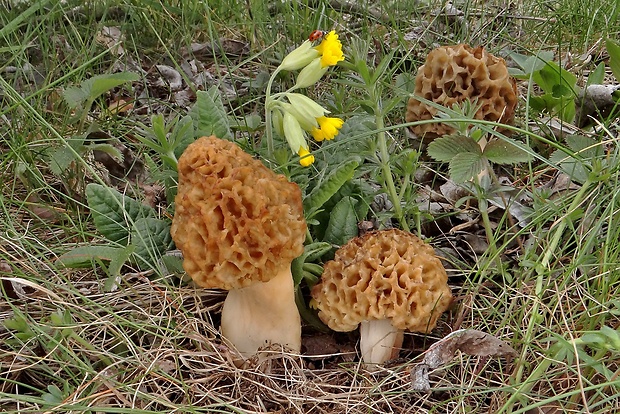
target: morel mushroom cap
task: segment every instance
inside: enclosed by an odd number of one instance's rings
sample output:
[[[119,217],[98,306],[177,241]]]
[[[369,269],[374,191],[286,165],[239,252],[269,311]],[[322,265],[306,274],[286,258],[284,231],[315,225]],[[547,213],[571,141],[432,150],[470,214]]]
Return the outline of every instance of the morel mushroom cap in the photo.
[[[451,107],[466,100],[477,100],[477,104],[481,106],[475,115],[476,119],[512,124],[514,120],[515,111],[518,100],[515,80],[509,76],[504,60],[487,52],[482,47],[472,48],[464,43],[454,46],[442,46],[430,52],[424,65],[419,68],[415,81],[414,96],[409,99],[407,107],[406,120],[408,122],[432,119],[437,113],[437,109],[429,106],[416,99],[416,95],[447,107]],[[453,128],[443,123],[430,123],[410,127],[411,132],[428,142],[434,138],[455,132]]]
[[[300,188],[281,175],[277,175],[231,142],[214,137],[203,137],[188,146],[178,161],[179,179],[171,232],[174,241],[184,256],[184,268],[198,286],[209,288],[219,288],[229,290],[222,312],[222,333],[245,357],[254,354],[259,347],[278,342],[299,352],[301,337],[301,324],[295,303],[290,265],[293,259],[302,253],[306,230]]]
[[[362,357],[367,364],[378,364],[390,359],[399,338],[402,342],[402,331],[407,330],[426,333],[434,328],[440,315],[448,308],[452,299],[451,291],[447,284],[447,273],[431,247],[412,234],[396,229],[391,229],[371,233],[353,239],[337,251],[334,259],[326,264],[320,282],[312,289],[312,295],[319,310],[319,318],[335,331],[352,331],[361,324],[361,341]]]

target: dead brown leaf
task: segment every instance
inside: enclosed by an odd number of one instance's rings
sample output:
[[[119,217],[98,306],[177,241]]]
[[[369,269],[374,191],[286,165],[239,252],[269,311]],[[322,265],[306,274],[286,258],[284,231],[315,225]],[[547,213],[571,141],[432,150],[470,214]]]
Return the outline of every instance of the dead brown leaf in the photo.
[[[491,335],[484,332],[472,329],[461,329],[453,332],[441,340],[434,344],[424,353],[424,357],[421,363],[416,366],[411,372],[412,389],[420,391],[430,391],[430,384],[428,376],[429,370],[438,368],[448,363],[454,358],[457,350],[469,355],[484,357],[495,356],[510,358],[516,357],[517,353],[514,349],[505,342]]]

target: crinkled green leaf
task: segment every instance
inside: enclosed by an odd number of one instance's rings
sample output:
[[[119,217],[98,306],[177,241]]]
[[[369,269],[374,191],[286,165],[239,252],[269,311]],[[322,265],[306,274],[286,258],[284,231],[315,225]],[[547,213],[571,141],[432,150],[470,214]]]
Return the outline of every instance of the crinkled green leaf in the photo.
[[[226,111],[223,105],[218,87],[214,86],[207,91],[197,91],[197,98],[195,103],[189,112],[194,124],[196,137],[214,135],[219,138],[225,139],[232,138],[232,135]]]
[[[448,135],[434,139],[429,145],[427,151],[430,156],[438,161],[445,162],[451,161],[456,155],[464,153],[471,153],[480,155],[481,151],[480,146],[471,138],[461,135]]]
[[[122,194],[116,190],[99,184],[91,183],[86,187],[86,194],[89,207],[91,211],[96,229],[105,237],[109,240],[123,245],[127,245],[130,230],[138,219],[154,216],[154,210],[129,197]]]
[[[490,162],[498,164],[515,164],[531,160],[531,155],[521,149],[515,141],[509,138],[504,138],[491,141],[484,148],[483,154]]]
[[[467,152],[463,152],[453,157],[449,164],[450,178],[457,183],[462,183],[471,180],[481,172],[486,166],[486,158],[481,153]]]
[[[341,164],[336,168],[316,187],[312,191],[304,200],[304,210],[309,217],[320,208],[347,182],[352,178],[356,169],[359,165],[358,160],[349,160]]]
[[[346,196],[339,201],[331,211],[329,222],[324,237],[324,241],[338,246],[343,245],[358,234],[358,229],[357,225],[359,218],[356,213],[355,207],[358,202],[358,200],[351,198],[353,197]]]
[[[135,247],[134,256],[140,266],[147,266],[154,267],[162,254],[166,252],[172,245],[172,239],[170,233],[170,222],[154,218],[141,218],[136,221],[131,233],[131,243]]]
[[[615,41],[611,39],[606,39],[606,48],[610,58],[609,61],[609,65],[611,69],[613,74],[617,81],[620,81],[620,45]]]

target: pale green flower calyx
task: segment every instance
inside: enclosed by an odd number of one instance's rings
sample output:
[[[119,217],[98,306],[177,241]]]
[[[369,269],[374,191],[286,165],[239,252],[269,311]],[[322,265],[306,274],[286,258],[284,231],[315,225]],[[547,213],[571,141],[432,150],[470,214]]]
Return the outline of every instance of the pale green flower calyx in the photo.
[[[280,64],[277,71],[283,70],[292,71],[300,69],[305,67],[313,61],[319,56],[319,51],[314,47],[310,41],[307,40],[287,55]]]

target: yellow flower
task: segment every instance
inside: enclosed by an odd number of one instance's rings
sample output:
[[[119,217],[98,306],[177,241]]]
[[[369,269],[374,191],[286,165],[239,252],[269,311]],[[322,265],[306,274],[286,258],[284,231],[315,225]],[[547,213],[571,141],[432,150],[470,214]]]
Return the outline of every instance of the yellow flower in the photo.
[[[325,68],[326,67],[336,65],[340,61],[344,60],[344,57],[342,49],[342,44],[338,39],[338,35],[332,30],[326,35],[321,43],[315,48],[320,54],[321,67]]]
[[[313,164],[314,160],[315,160],[313,155],[311,154],[307,148],[301,147],[298,152],[298,154],[300,158],[300,163],[303,167],[307,167]]]
[[[338,118],[321,116],[323,117],[316,118],[320,128],[315,128],[310,131],[312,135],[316,141],[330,140],[334,138],[339,133],[339,129],[343,126],[344,121]]]
[[[316,83],[326,72],[329,66],[334,66],[340,61],[344,60],[344,55],[342,50],[342,46],[335,31],[331,31],[325,36],[320,44],[314,48],[319,56],[306,64],[298,75],[295,86],[291,90],[308,87]]]

